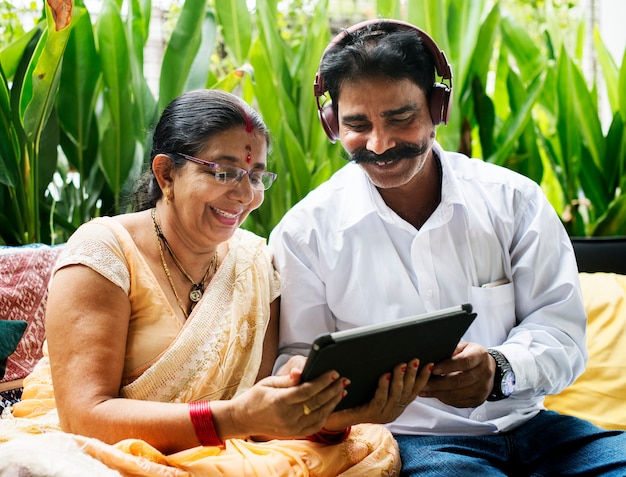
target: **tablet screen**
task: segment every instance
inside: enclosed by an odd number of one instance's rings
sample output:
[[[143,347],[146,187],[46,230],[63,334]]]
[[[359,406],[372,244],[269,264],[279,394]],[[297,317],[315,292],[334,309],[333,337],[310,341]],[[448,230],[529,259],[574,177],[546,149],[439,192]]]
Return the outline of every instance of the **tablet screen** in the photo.
[[[350,408],[369,402],[374,395],[380,376],[391,371],[397,364],[419,358],[421,364],[436,363],[451,356],[461,338],[476,316],[470,303],[405,318],[391,322],[360,327],[319,335],[313,343],[302,376],[302,381],[309,381],[330,370],[335,370],[343,377],[350,379],[351,383],[347,388],[348,393],[335,410]]]

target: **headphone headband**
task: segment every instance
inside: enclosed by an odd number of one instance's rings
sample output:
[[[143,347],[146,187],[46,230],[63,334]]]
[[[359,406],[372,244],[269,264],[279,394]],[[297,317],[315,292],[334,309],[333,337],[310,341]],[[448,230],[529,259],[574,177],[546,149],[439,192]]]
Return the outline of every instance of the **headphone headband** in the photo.
[[[400,20],[384,19],[371,19],[356,24],[342,31],[329,42],[321,57],[320,66],[327,52],[339,43],[349,34],[372,25],[391,24],[397,26],[400,30],[414,31],[433,57],[437,75],[442,78],[442,82],[435,82],[430,97],[430,108],[432,120],[435,125],[448,123],[452,98],[452,69],[444,53],[430,36],[422,30],[411,24]],[[323,105],[320,100],[327,92],[319,66],[314,83],[314,91],[320,120],[326,134],[333,143],[339,138],[339,130],[337,117],[331,101],[326,101]]]

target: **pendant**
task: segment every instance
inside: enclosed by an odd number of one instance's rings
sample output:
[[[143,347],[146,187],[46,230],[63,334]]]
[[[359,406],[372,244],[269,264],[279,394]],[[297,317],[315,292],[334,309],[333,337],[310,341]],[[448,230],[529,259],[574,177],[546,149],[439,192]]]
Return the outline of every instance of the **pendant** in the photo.
[[[197,303],[201,298],[203,294],[203,289],[202,291],[201,285],[194,285],[191,290],[189,294],[190,299],[193,303]]]

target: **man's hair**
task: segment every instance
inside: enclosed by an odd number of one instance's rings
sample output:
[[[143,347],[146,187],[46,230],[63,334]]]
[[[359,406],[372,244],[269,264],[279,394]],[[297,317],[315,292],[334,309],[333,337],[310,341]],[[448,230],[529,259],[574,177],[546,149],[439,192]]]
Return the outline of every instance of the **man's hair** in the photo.
[[[325,86],[336,108],[338,103],[340,88],[345,81],[366,78],[386,77],[395,80],[409,79],[422,89],[429,101],[435,78],[435,62],[433,55],[420,39],[418,32],[400,28],[394,23],[381,21],[346,34],[338,43],[330,47],[323,56],[319,70]]]

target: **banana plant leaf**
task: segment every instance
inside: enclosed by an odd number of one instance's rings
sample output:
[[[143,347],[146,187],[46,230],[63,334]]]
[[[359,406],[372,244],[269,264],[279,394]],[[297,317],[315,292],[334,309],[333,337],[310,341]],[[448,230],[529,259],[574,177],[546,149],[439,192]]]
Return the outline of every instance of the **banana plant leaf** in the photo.
[[[134,101],[131,89],[132,77],[129,49],[124,26],[118,6],[113,0],[104,0],[96,26],[96,41],[98,45],[104,83],[104,107],[101,115],[100,126],[102,131],[100,140],[99,157],[102,170],[109,186],[117,198],[135,163],[136,137],[136,126],[133,120],[134,108]]]
[[[246,60],[252,41],[252,22],[250,13],[248,9],[246,0],[221,0],[215,2],[215,6],[217,18],[222,28],[225,46],[233,56],[236,64],[243,64]],[[259,10],[270,10],[270,6],[266,4],[262,6],[259,4]]]
[[[207,0],[188,0],[184,4],[165,51],[162,66],[160,80],[158,104],[159,111],[163,110],[171,100],[182,93],[186,81],[202,42],[202,33],[207,4]],[[199,52],[209,58],[213,49]]]
[[[91,130],[95,125],[93,120],[98,89],[98,85],[101,79],[101,68],[100,59],[97,52],[91,22],[89,15],[83,7],[75,7],[75,12],[83,11],[77,18],[72,30],[63,59],[63,69],[61,75],[61,82],[64,86],[58,90],[57,105],[60,123],[65,134],[69,140],[64,149],[71,163],[84,178],[96,162],[96,156],[85,154],[92,131]]]
[[[46,1],[46,11],[47,27],[42,36],[32,57],[22,85],[19,113],[27,140],[36,142],[53,107],[59,83],[62,57],[70,35],[72,17],[63,6],[59,5],[55,11]],[[66,0],[63,4],[70,6],[69,13],[72,9],[72,0]],[[81,15],[80,10],[77,15]]]

